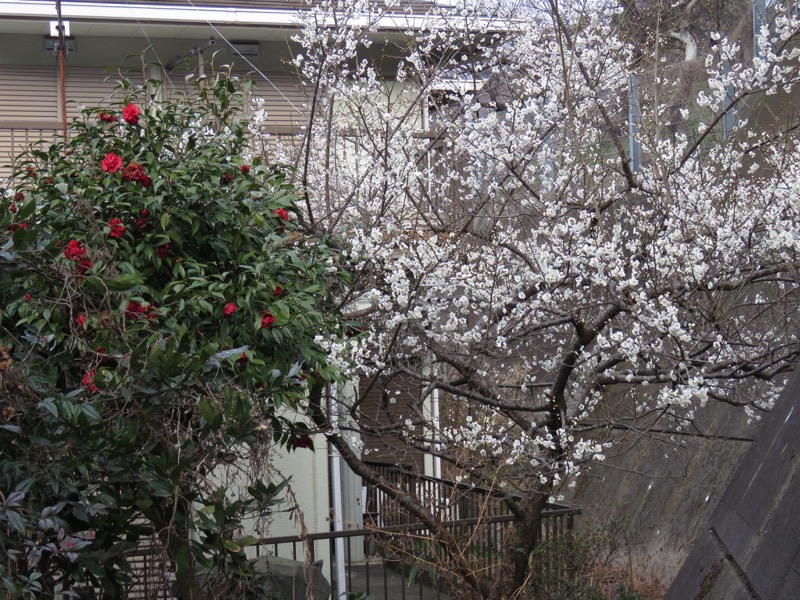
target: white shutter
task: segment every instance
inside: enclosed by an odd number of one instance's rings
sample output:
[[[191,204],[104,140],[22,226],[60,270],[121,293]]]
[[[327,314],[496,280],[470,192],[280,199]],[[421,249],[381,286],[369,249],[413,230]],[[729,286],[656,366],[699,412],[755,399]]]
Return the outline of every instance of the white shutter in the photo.
[[[120,77],[101,68],[78,68],[72,67],[65,72],[67,107],[67,118],[68,122],[81,115],[82,107],[95,107],[105,105],[108,99],[114,92]]]
[[[2,93],[0,93],[0,179],[7,177],[11,171],[9,167],[15,158],[26,146],[40,139],[52,141],[59,129],[57,71],[55,67],[17,66],[0,65],[0,81],[2,81]]]

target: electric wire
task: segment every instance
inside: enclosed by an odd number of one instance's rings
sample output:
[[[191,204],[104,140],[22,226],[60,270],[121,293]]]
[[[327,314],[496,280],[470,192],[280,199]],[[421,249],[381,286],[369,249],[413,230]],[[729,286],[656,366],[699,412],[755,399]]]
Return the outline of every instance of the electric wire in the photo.
[[[158,53],[157,47],[153,42],[143,24],[139,18],[136,10],[131,6],[129,1],[125,0],[125,4],[130,11],[139,28],[147,41],[148,47],[153,53],[155,55],[156,61],[159,65],[163,65],[164,63]],[[174,83],[166,70],[162,68],[162,76],[166,77],[167,83],[172,91],[176,89]]]
[[[285,95],[278,85],[277,85],[260,69],[250,60],[246,56],[239,55],[250,68],[262,79],[273,88],[284,101],[295,111],[301,116],[306,117],[306,112],[299,108],[292,102],[290,98]],[[215,33],[231,50],[235,51],[235,48],[231,41],[224,35],[220,29],[209,20],[205,19],[206,23]],[[188,5],[199,14],[200,10],[191,0],[185,0]]]

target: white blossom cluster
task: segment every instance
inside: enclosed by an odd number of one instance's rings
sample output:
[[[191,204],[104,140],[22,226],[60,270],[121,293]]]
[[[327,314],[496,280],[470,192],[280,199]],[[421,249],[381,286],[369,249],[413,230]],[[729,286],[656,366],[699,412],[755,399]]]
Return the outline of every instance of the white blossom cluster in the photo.
[[[313,113],[306,141],[295,159],[310,196],[305,218],[320,229],[338,232],[346,243],[340,258],[352,268],[352,287],[345,295],[367,323],[370,332],[347,341],[319,340],[335,364],[372,378],[399,374],[417,382],[420,403],[411,428],[398,423],[397,435],[458,465],[471,464],[475,472],[500,467],[550,486],[588,460],[602,460],[616,427],[633,427],[659,414],[680,424],[713,401],[738,404],[755,416],[772,406],[800,349],[796,333],[800,258],[800,145],[794,136],[754,127],[755,115],[745,109],[794,85],[800,48],[786,42],[800,30],[796,16],[784,16],[760,37],[762,52],[750,65],[735,64],[736,46],[724,39],[704,63],[708,82],[679,108],[683,118],[700,124],[674,131],[663,124],[670,109],[644,89],[641,107],[642,168],[631,171],[625,120],[632,60],[630,48],[617,37],[612,14],[602,11],[555,15],[539,12],[491,22],[479,8],[440,9],[398,41],[379,31],[380,12],[374,3],[315,4],[304,19],[296,65],[308,82]],[[731,108],[731,88],[739,119],[731,137],[721,140],[721,111]],[[423,407],[436,391],[449,420],[435,419]],[[611,393],[629,398],[624,414],[605,411]]]

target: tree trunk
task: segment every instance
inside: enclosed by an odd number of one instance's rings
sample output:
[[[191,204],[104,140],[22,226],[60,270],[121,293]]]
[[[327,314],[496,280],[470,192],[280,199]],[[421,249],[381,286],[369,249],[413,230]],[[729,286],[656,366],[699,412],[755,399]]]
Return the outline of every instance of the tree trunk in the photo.
[[[532,573],[531,557],[540,540],[541,516],[546,504],[547,494],[537,494],[527,498],[518,504],[517,518],[513,523],[510,534],[505,544],[503,560],[500,569],[501,577],[499,585],[495,586],[487,600],[502,600],[512,598],[516,598],[518,593],[529,583]]]

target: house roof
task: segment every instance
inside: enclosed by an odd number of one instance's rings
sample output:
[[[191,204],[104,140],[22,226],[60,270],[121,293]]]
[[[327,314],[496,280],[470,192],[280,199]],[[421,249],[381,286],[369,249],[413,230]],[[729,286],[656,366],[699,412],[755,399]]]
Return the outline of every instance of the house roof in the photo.
[[[313,4],[302,0],[171,0],[167,2],[157,2],[153,0],[61,0],[62,19],[83,22],[118,22],[135,21],[143,23],[172,23],[191,24],[212,23],[216,25],[296,27],[298,11],[310,8]],[[396,6],[386,10],[384,3],[375,3],[384,12],[377,23],[378,29],[393,30],[404,30],[422,25],[424,15],[446,4],[441,0],[401,0]],[[20,20],[41,19],[55,19],[57,15],[55,0],[0,0],[0,19]]]
[[[257,10],[296,10],[307,8],[315,2],[309,2],[305,0],[169,0],[165,2],[158,0],[133,0],[129,1],[121,0],[63,0],[62,4],[130,5],[157,6],[241,8]],[[425,11],[440,5],[446,5],[442,2],[437,0],[401,0],[392,12],[405,12],[406,8],[415,11]]]

